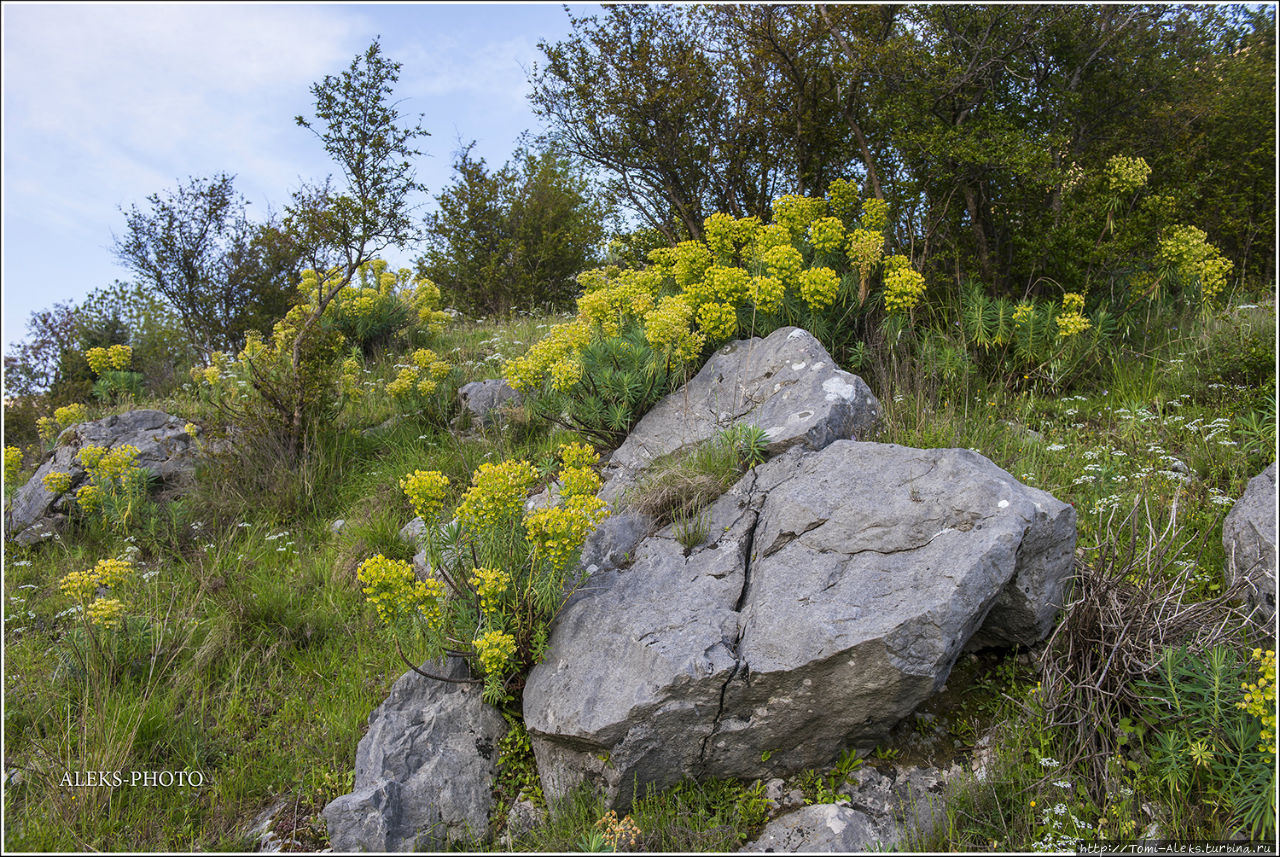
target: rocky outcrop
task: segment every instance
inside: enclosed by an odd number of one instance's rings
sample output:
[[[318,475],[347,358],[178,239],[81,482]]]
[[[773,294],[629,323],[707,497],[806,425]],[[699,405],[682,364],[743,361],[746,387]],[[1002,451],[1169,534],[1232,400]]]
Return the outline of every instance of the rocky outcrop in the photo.
[[[1223,522],[1223,543],[1226,555],[1226,579],[1229,586],[1242,577],[1247,588],[1249,602],[1261,624],[1270,625],[1276,612],[1277,562],[1277,503],[1276,466],[1274,462],[1260,474],[1250,480],[1242,497],[1234,505]]]
[[[482,702],[480,686],[427,679],[411,670],[396,681],[387,700],[370,717],[369,729],[358,745],[353,792],[333,800],[323,811],[334,851],[387,851],[444,850],[452,844],[486,836],[493,803],[492,784],[497,762],[497,744],[508,728],[498,711]],[[465,662],[453,659],[448,665],[428,664],[426,670],[452,678],[464,678],[468,674]]]
[[[583,781],[602,788],[614,806],[628,806],[639,788],[671,786],[685,776],[765,778],[826,766],[848,744],[868,748],[944,684],[957,657],[969,644],[1032,643],[1048,633],[1075,548],[1074,510],[1043,492],[1023,485],[985,458],[968,450],[917,450],[891,445],[840,440],[815,453],[801,444],[755,469],[716,501],[709,511],[711,538],[701,547],[685,549],[669,527],[638,543],[629,567],[600,567],[563,611],[552,633],[546,658],[528,677],[523,709],[547,796],[559,796]]]
[[[14,496],[5,520],[7,536],[26,546],[60,531],[65,525],[75,492],[89,480],[77,457],[83,446],[94,445],[110,449],[130,445],[139,449],[135,464],[146,469],[168,490],[175,490],[193,476],[196,460],[195,440],[186,432],[186,420],[157,410],[141,409],[71,426],[58,435],[55,448],[30,479]],[[70,490],[60,493],[49,492],[43,484],[44,477],[53,471],[71,474]]]
[[[713,437],[717,431],[734,424],[757,425],[769,434],[768,456],[776,455],[796,445],[819,450],[838,438],[866,438],[879,422],[881,406],[862,379],[838,368],[821,344],[808,332],[792,327],[778,329],[766,337],[732,342],[719,349],[684,387],[663,399],[637,423],[624,443],[614,452],[603,472],[606,481],[600,495],[612,502],[622,497],[648,465],[660,458]]]

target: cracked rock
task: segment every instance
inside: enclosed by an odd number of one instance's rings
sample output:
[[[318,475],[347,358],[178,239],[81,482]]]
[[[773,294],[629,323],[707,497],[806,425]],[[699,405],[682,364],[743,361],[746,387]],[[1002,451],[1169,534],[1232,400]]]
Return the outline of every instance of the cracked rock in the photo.
[[[496,743],[507,732],[506,722],[496,709],[482,702],[480,686],[431,680],[411,671],[398,678],[387,700],[371,715],[369,729],[356,750],[354,792],[335,799],[322,810],[335,851],[397,851],[442,850],[486,833],[493,804],[492,785],[497,763]],[[426,669],[451,678],[466,677],[466,663],[454,658],[447,665],[428,663]]]
[[[567,605],[553,629],[545,659],[528,677],[523,710],[547,796],[556,798],[583,782],[601,788],[614,808],[624,808],[648,787],[665,788],[688,776],[765,779],[828,766],[847,745],[867,750],[943,686],[957,658],[970,644],[1033,643],[1049,631],[1071,563],[1075,537],[1073,508],[1021,483],[980,455],[967,450],[918,450],[892,445],[839,440],[816,453],[798,445],[747,474],[711,506],[709,542],[686,553],[669,527],[638,543],[630,567],[598,569]]]

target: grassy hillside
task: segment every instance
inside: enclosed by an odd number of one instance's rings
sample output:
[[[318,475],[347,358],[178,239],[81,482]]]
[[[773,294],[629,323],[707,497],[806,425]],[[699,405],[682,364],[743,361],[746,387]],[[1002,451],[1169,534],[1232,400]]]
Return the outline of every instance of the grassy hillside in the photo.
[[[462,487],[480,462],[522,457],[541,467],[574,435],[527,415],[508,430],[460,436],[440,427],[435,414],[404,412],[384,390],[406,356],[391,350],[365,361],[360,402],[309,439],[311,454],[300,467],[259,448],[225,452],[205,466],[189,494],[142,510],[125,533],[86,524],[29,549],[7,546],[5,557],[5,848],[24,850],[213,850],[251,847],[244,832],[255,815],[280,797],[290,805],[279,824],[308,851],[327,844],[320,808],[351,788],[354,753],[369,714],[404,670],[391,635],[362,594],[355,569],[373,554],[408,560],[414,550],[397,535],[413,514],[398,481],[416,469],[439,470]],[[1117,574],[1134,600],[1210,603],[1224,592],[1221,521],[1248,481],[1275,458],[1275,299],[1253,307],[1240,295],[1210,313],[1161,317],[1138,350],[1124,350],[1070,395],[1017,392],[970,371],[945,384],[874,354],[861,371],[885,406],[883,441],[919,447],[972,447],[1023,481],[1074,505],[1079,515],[1079,566],[1086,581]],[[922,847],[953,850],[1049,848],[1070,838],[1157,831],[1165,837],[1217,839],[1241,829],[1270,769],[1261,752],[1215,736],[1258,719],[1238,708],[1240,680],[1256,681],[1251,642],[1233,628],[1219,635],[1229,655],[1181,674],[1182,690],[1217,676],[1229,698],[1215,716],[1164,717],[1153,702],[1126,707],[1072,687],[1082,676],[1067,644],[1086,645],[1088,623],[1081,613],[1045,652],[1000,652],[964,663],[935,709],[942,734],[925,753],[887,746],[865,762],[963,760],[994,725],[988,778],[953,781],[947,824]],[[732,850],[763,822],[759,789],[751,783],[686,784],[638,803],[632,814],[645,850]],[[455,322],[432,347],[455,365],[456,383],[498,376],[503,361],[521,355],[559,318],[519,317],[505,322]],[[64,577],[111,556],[134,560],[127,617],[110,631],[88,624],[59,586]],[[592,848],[604,809],[584,793],[551,808],[549,824],[513,842],[474,848],[553,850]],[[62,776],[75,772],[188,771],[202,775],[197,787],[67,787]],[[161,401],[136,401],[202,424],[213,417],[206,402],[188,391]],[[513,748],[505,760],[501,797],[512,799],[531,761]],[[820,770],[796,779],[810,801],[829,799],[837,778]],[[31,454],[24,474],[6,473],[6,498],[34,468]],[[1090,730],[1062,725],[1085,711]],[[1141,696],[1137,675],[1122,677]]]

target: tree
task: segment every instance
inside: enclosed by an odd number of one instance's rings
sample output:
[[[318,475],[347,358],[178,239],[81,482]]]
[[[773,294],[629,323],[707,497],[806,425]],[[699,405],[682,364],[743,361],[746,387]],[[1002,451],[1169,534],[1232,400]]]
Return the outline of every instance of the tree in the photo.
[[[147,209],[132,206],[126,213],[126,235],[115,240],[114,253],[141,281],[166,299],[179,315],[193,346],[206,355],[217,349],[235,349],[248,329],[267,327],[287,309],[299,270],[296,251],[289,253],[279,239],[280,230],[273,218],[261,226],[247,219],[245,200],[234,191],[234,176],[222,173],[206,178],[193,177],[176,190],[149,195]]]
[[[576,291],[575,275],[594,264],[597,247],[603,236],[604,206],[595,199],[583,177],[567,158],[548,150],[536,153],[518,149],[513,159],[494,172],[487,169],[484,160],[471,157],[474,142],[456,153],[454,182],[436,198],[440,209],[427,218],[429,249],[418,262],[419,273],[437,283],[461,309],[478,314],[501,314],[516,308],[552,305],[560,308],[571,301]]]
[[[256,391],[276,417],[288,449],[299,453],[307,428],[329,408],[324,387],[314,375],[325,370],[320,355],[331,353],[331,337],[318,324],[335,296],[351,283],[361,266],[387,247],[415,242],[419,234],[412,219],[411,195],[425,189],[416,181],[410,158],[422,154],[412,146],[425,132],[418,124],[404,125],[392,97],[401,65],[384,57],[377,39],[337,77],[328,75],[310,88],[315,100],[315,118],[295,117],[298,125],[316,134],[341,171],[341,188],[335,192],[332,179],[298,189],[284,221],[315,276],[311,292],[278,323],[270,346],[241,353],[250,364]]]

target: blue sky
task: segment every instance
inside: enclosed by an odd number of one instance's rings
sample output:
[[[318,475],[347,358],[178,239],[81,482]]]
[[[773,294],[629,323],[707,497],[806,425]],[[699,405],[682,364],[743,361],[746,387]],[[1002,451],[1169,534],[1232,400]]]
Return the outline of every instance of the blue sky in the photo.
[[[404,114],[424,113],[423,127],[433,135],[422,142],[417,174],[433,196],[448,183],[458,141],[478,140],[475,152],[495,167],[507,160],[522,130],[540,130],[527,100],[527,71],[540,57],[538,40],[561,40],[570,32],[568,17],[560,4],[83,4],[3,4],[3,334],[5,350],[23,337],[29,313],[62,300],[79,300],[92,289],[131,277],[110,252],[114,234],[124,233],[123,207],[142,205],[149,194],[174,188],[188,177],[229,171],[258,218],[271,206],[278,212],[298,185],[335,172],[317,139],[292,121],[297,114],[311,115],[310,84],[345,68],[379,34],[384,54],[403,64],[397,92]],[[594,7],[573,4],[574,15],[589,14]],[[407,264],[410,253],[390,261]]]

